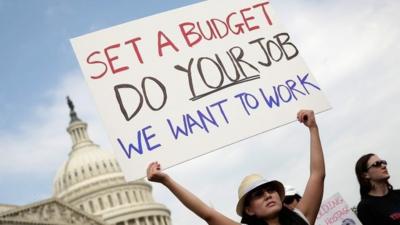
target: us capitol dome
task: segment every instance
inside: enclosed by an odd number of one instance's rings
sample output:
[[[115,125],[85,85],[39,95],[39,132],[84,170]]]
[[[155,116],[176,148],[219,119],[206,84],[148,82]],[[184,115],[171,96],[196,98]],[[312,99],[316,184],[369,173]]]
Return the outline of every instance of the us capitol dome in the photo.
[[[73,145],[68,158],[60,167],[55,177],[53,187],[53,197],[45,200],[24,206],[0,205],[0,224],[60,224],[121,225],[172,225],[170,218],[170,211],[163,205],[154,201],[152,194],[152,188],[150,184],[142,179],[137,181],[127,182],[124,177],[120,167],[113,154],[103,150],[89,138],[87,131],[87,124],[78,118],[71,100],[67,98],[70,111],[70,121],[67,130],[71,137]]]

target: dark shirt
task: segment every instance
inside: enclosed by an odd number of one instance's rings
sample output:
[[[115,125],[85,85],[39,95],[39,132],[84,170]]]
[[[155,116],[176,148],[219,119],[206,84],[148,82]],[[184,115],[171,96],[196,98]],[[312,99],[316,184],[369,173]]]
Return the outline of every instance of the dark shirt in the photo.
[[[362,199],[358,205],[357,209],[357,213],[360,220],[364,225],[400,225],[400,190],[389,190],[388,194],[379,197],[375,196],[371,196],[369,195]]]

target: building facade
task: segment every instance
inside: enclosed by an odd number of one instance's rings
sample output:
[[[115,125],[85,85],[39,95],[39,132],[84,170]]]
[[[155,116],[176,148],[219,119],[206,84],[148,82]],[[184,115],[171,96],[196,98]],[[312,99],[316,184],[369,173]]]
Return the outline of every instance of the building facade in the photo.
[[[172,225],[170,217],[170,211],[163,205],[154,201],[152,194],[152,187],[148,182],[141,180],[130,182],[126,182],[119,165],[113,154],[103,150],[89,138],[87,131],[87,124],[79,119],[74,109],[73,103],[68,98],[68,103],[70,110],[70,122],[67,130],[72,140],[72,147],[68,158],[60,167],[55,177],[53,187],[54,192],[53,197],[40,203],[46,205],[53,205],[53,211],[61,212],[63,208],[78,213],[80,220],[65,222],[61,224],[100,224],[98,223],[113,225]],[[10,224],[16,221],[20,218],[23,223],[34,222],[34,224],[40,224],[41,219],[44,225],[62,220],[63,219],[56,220],[57,216],[61,218],[66,214],[56,213],[52,216],[52,220],[48,220],[44,215],[43,210],[29,210],[33,207],[38,207],[38,204],[35,203],[22,207],[8,205],[3,205],[0,215],[0,224]],[[37,217],[33,216],[27,217],[27,211],[31,215],[38,213]],[[35,220],[30,220],[26,218],[35,218]]]

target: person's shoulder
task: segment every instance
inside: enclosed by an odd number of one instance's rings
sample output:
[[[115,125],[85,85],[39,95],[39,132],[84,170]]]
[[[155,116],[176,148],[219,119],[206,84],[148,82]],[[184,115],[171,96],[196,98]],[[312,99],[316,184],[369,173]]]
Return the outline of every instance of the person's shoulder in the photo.
[[[357,211],[358,210],[363,207],[365,206],[365,202],[366,201],[362,200],[358,203],[357,207]]]
[[[392,193],[395,195],[400,196],[400,189],[395,189],[397,190],[392,190]]]
[[[363,224],[374,224],[376,223],[372,222],[373,218],[370,218],[374,215],[373,214],[374,207],[371,206],[366,199],[362,199],[359,203],[357,207],[357,216],[362,223]]]
[[[367,210],[368,210],[370,203],[369,199],[367,198],[369,197],[366,197],[362,199],[361,200],[358,204],[357,207],[357,212],[363,212]]]

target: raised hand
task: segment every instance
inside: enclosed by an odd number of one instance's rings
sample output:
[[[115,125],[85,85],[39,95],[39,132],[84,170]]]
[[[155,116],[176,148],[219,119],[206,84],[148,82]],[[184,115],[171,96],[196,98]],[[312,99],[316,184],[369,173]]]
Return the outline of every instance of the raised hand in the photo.
[[[308,220],[310,224],[314,224],[319,210],[322,199],[324,186],[325,170],[324,158],[320,139],[319,132],[314,113],[312,110],[300,110],[297,115],[298,121],[302,123],[309,128],[310,134],[310,175],[302,198],[296,207],[298,209],[303,213]]]
[[[161,165],[157,162],[153,162],[151,163],[150,163],[147,169],[147,178],[149,181],[163,183],[166,179],[168,176],[168,175],[162,172],[161,169]]]
[[[302,123],[309,128],[317,127],[317,125],[314,113],[312,110],[300,110],[297,114],[297,118],[300,123]]]

